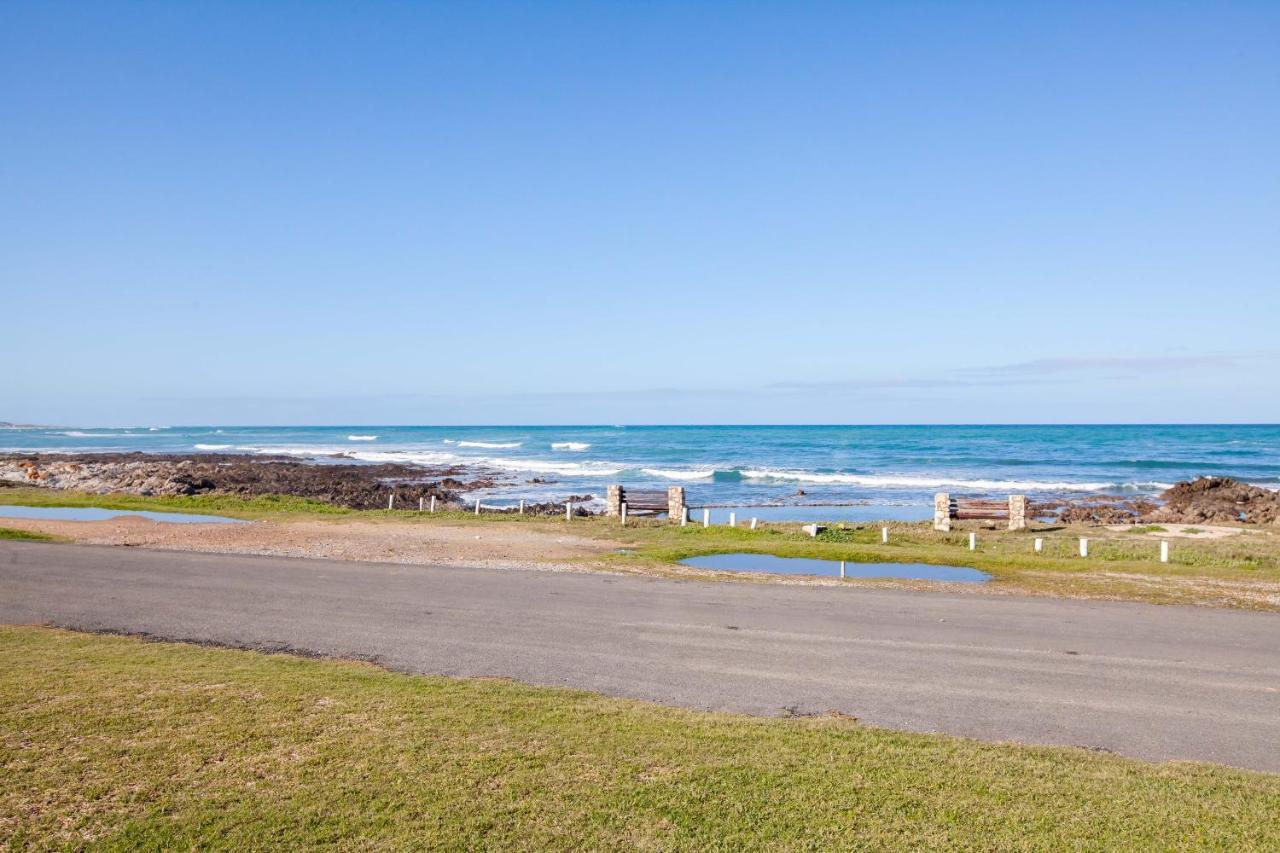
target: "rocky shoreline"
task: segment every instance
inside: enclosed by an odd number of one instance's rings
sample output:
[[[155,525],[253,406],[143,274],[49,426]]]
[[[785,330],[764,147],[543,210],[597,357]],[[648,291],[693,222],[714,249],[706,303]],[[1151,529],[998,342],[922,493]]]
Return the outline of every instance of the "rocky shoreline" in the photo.
[[[88,453],[84,454],[13,454],[0,457],[0,480],[8,484],[83,491],[96,494],[125,493],[140,495],[179,496],[218,494],[248,496],[278,494],[308,498],[354,509],[386,508],[390,492],[402,506],[416,506],[419,499],[435,498],[447,504],[461,503],[465,492],[495,486],[498,481],[458,466],[431,469],[401,464],[314,463],[283,456],[248,456],[237,454]]]

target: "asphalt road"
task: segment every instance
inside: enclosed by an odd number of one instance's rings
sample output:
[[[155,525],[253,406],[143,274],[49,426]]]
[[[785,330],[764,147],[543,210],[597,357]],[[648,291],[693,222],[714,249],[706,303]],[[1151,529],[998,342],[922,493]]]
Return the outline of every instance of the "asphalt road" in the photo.
[[[765,714],[844,712],[872,725],[1032,743],[1076,745],[1155,760],[1191,758],[1280,773],[1280,614],[1104,602],[647,579],[619,576],[325,561],[0,541],[0,622],[144,633],[165,638],[369,659],[396,670],[457,676],[505,676],[534,684],[564,686],[688,707]]]

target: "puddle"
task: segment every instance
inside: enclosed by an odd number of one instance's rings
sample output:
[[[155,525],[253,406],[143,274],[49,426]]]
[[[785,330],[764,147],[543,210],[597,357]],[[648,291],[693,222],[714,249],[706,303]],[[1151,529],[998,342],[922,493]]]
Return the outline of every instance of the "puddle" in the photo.
[[[679,562],[684,565],[706,569],[800,575],[840,576],[840,562],[807,558],[788,558],[762,554],[739,553],[735,554],[720,554],[688,558]],[[914,563],[870,563],[846,562],[846,577],[915,579],[945,581],[982,582],[991,579],[989,574],[972,568]]]
[[[137,511],[106,509],[94,507],[37,507],[0,505],[0,517],[81,521],[100,521],[122,516],[138,516],[161,522],[184,523],[246,523],[239,519],[218,516],[148,511]]]

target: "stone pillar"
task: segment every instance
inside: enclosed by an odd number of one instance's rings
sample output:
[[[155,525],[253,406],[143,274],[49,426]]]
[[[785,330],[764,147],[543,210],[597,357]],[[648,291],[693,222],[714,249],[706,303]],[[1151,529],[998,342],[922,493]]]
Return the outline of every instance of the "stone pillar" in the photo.
[[[934,521],[933,526],[935,530],[947,532],[951,530],[950,499],[948,493],[935,493]]]
[[[1027,521],[1026,517],[1027,509],[1027,497],[1024,495],[1009,495],[1009,507],[1008,530],[1021,530],[1027,528]]]
[[[685,507],[685,496],[684,487],[680,486],[673,486],[668,488],[667,492],[668,510],[668,519],[679,522],[682,518]]]
[[[624,491],[622,485],[608,485],[607,491],[606,515],[615,517],[621,515],[621,505],[624,499]]]

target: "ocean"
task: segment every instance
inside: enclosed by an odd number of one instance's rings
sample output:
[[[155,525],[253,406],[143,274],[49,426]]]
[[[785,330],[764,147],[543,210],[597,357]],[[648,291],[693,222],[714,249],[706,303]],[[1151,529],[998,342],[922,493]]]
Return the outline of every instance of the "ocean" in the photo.
[[[570,495],[594,495],[601,504],[606,485],[617,482],[637,489],[685,485],[690,506],[747,507],[760,518],[853,519],[930,517],[935,491],[978,497],[1024,493],[1037,497],[1077,497],[1092,494],[1155,495],[1178,480],[1219,474],[1270,488],[1280,488],[1280,425],[1127,425],[985,426],[683,426],[255,427],[21,428],[0,430],[0,449],[11,451],[115,451],[280,454],[320,461],[402,462],[432,467],[460,464],[500,475],[502,484],[477,495],[494,506],[518,500],[561,500]]]

